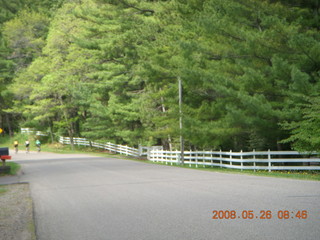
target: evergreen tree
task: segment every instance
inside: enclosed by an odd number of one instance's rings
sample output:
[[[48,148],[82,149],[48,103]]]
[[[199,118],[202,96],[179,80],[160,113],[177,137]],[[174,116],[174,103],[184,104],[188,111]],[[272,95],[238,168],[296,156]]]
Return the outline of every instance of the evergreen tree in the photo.
[[[283,123],[282,125],[285,129],[290,130],[291,134],[289,138],[282,141],[285,143],[292,143],[292,147],[296,150],[302,152],[320,152],[320,140],[319,136],[320,132],[319,130],[320,120],[320,99],[318,95],[313,97],[306,97],[306,103],[302,105],[302,120]]]
[[[94,71],[90,74],[94,80],[91,86],[93,96],[89,110],[89,118],[85,125],[85,130],[84,134],[89,137],[98,138],[104,138],[115,141],[119,143],[129,143],[136,146],[144,137],[142,125],[139,112],[140,108],[139,98],[144,89],[145,81],[137,76],[139,57],[138,52],[139,46],[152,39],[154,30],[151,31],[150,25],[155,19],[153,15],[155,11],[151,8],[152,4],[145,1],[130,3],[123,1],[116,2],[106,1],[106,3],[101,3],[97,9],[84,10],[77,16],[84,19],[91,23],[90,34],[83,39],[79,39],[79,46],[96,51],[99,64]]]
[[[20,114],[12,112],[10,109],[13,105],[13,94],[7,89],[15,75],[17,70],[21,70],[25,67],[40,53],[40,49],[43,45],[44,40],[46,33],[46,29],[48,22],[46,15],[39,13],[42,11],[49,15],[50,13],[49,9],[53,9],[54,5],[57,7],[60,1],[48,1],[38,0],[34,1],[28,0],[10,0],[12,1],[0,0],[0,7],[0,76],[0,127],[4,128],[6,132],[12,135],[14,130],[17,130],[20,118]],[[34,27],[34,29],[30,29],[30,27]]]
[[[66,3],[57,11],[54,18],[51,22],[51,27],[46,42],[46,46],[42,49],[41,56],[36,59],[32,63],[25,71],[21,72],[15,80],[13,87],[16,96],[19,100],[15,106],[15,112],[21,111],[25,118],[25,125],[34,125],[38,128],[49,126],[51,130],[62,135],[68,134],[72,138],[80,135],[80,121],[86,105],[86,91],[83,86],[85,85],[88,78],[86,75],[90,66],[91,56],[88,52],[78,47],[74,42],[78,35],[85,31],[83,20],[75,18],[73,11],[76,7],[81,7],[74,3]]]
[[[21,124],[43,128],[49,125],[54,132],[76,136],[83,135],[92,139],[111,140],[118,143],[137,144],[161,144],[168,148],[178,146],[180,133],[179,126],[178,79],[183,79],[183,135],[186,140],[186,147],[197,148],[248,150],[254,148],[258,150],[290,148],[279,140],[288,138],[297,143],[303,128],[297,132],[296,124],[311,126],[308,109],[314,108],[313,101],[305,108],[305,96],[315,96],[319,90],[320,47],[319,42],[319,1],[291,0],[279,0],[262,1],[254,0],[206,0],[136,1],[90,0],[82,1],[66,0],[53,3],[49,1],[36,1],[33,8],[29,0],[13,2],[7,6],[16,6],[8,16],[0,14],[6,22],[3,31],[6,41],[2,41],[2,47],[0,63],[3,68],[0,80],[1,96],[6,102],[0,108],[0,115],[23,113]],[[13,99],[6,87],[16,75],[11,89],[15,94],[15,106],[9,109]],[[19,12],[20,6],[30,6],[25,10]],[[286,127],[280,126],[284,121]]]

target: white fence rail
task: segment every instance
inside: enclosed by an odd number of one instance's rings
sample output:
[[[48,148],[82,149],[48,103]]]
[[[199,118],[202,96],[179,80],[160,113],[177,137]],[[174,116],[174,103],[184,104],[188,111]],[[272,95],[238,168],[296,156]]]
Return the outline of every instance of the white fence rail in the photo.
[[[103,149],[116,153],[125,154],[123,155],[138,157],[143,156],[147,156],[152,149],[162,149],[162,147],[160,146],[145,147],[139,146],[139,149],[123,145],[119,145],[108,142],[109,143],[99,143],[90,141],[85,138],[73,138],[73,142],[77,145],[94,147]],[[34,134],[40,136],[46,136],[49,134],[39,131],[37,131],[31,128],[21,128],[21,133],[28,134]],[[62,144],[71,144],[70,138],[68,137],[60,137],[58,141]]]
[[[114,144],[109,142],[107,143],[99,143],[90,141],[84,138],[73,138],[74,145],[89,146],[104,149],[112,152],[117,153],[123,154],[128,156],[132,156],[136,157],[144,155],[144,154],[145,153],[138,149],[127,146]],[[62,144],[71,144],[70,138],[68,137],[60,137],[58,141]]]
[[[21,133],[30,134],[34,134],[38,136],[48,136],[48,133],[43,132],[41,131],[37,131],[31,128],[21,128]]]
[[[184,164],[189,164],[190,168],[193,164],[197,167],[214,166],[245,170],[268,170],[269,172],[273,170],[320,170],[320,158],[314,158],[315,154],[304,154],[294,151],[284,151],[244,152],[201,151],[184,151]],[[172,165],[181,163],[181,151],[151,150],[148,157],[150,161],[163,163]]]
[[[215,166],[223,168],[230,168],[244,170],[266,170],[270,171],[275,170],[320,170],[320,157],[314,157],[320,154],[301,153],[294,151],[279,151],[242,152],[205,151],[184,151],[184,164],[194,165],[197,167]],[[137,157],[147,155],[149,160],[155,162],[159,162],[172,165],[181,163],[181,151],[164,151],[161,146],[144,147],[139,146],[139,149],[134,148],[127,146],[110,143],[99,143],[90,141],[85,138],[73,138],[74,145],[89,146],[104,149],[116,153]],[[27,128],[21,128],[21,132],[24,133],[41,135],[43,133]],[[59,142],[62,144],[71,144],[69,137],[60,137]]]

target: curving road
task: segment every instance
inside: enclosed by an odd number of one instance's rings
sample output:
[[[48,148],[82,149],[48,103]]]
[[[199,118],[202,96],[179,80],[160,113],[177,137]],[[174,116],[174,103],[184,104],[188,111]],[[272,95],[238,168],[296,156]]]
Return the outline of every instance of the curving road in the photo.
[[[320,182],[281,179],[201,171],[149,164],[142,162],[118,159],[96,157],[87,155],[73,155],[42,153],[20,153],[13,156],[13,160],[22,164],[24,173],[18,178],[11,178],[6,181],[30,182],[35,214],[37,238],[40,240],[165,240],[256,239],[288,240],[297,239],[320,240]],[[212,219],[215,210],[234,210],[232,219]],[[307,210],[307,218],[302,220],[302,210]],[[288,210],[279,216],[287,219],[278,219],[278,212]],[[254,219],[242,219],[247,217]],[[264,217],[270,219],[259,219]]]

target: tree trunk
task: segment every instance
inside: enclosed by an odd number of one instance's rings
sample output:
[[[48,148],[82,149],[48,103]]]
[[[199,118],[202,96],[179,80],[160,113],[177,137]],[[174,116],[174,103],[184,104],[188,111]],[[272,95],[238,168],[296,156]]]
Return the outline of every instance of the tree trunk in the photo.
[[[70,129],[68,130],[69,134],[70,142],[72,151],[73,149],[74,151],[74,141],[73,137],[74,137],[72,126],[72,124],[70,124]]]
[[[4,115],[6,116],[6,120],[8,128],[10,138],[11,137],[13,137],[13,133],[11,123],[9,116],[9,114],[7,113]]]
[[[51,120],[49,123],[49,129],[51,141],[51,143],[54,143],[54,138],[52,128],[53,130],[53,124]]]
[[[169,151],[172,151],[172,142],[170,134],[168,134],[168,139],[167,140],[169,148]],[[161,98],[161,107],[163,112],[166,112],[166,109],[164,105],[164,100],[162,96]]]

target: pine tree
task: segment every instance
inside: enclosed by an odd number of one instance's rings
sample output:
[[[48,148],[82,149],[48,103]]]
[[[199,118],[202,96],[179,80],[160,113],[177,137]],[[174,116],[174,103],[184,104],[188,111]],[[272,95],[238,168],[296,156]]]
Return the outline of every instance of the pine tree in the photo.
[[[296,150],[302,152],[320,152],[320,141],[319,137],[320,131],[319,132],[320,116],[320,100],[319,96],[315,96],[311,97],[306,97],[306,103],[301,105],[302,113],[302,119],[299,121],[295,121],[287,122],[282,124],[283,127],[291,132],[290,137],[284,140],[283,139],[283,143],[292,143],[292,147]]]

